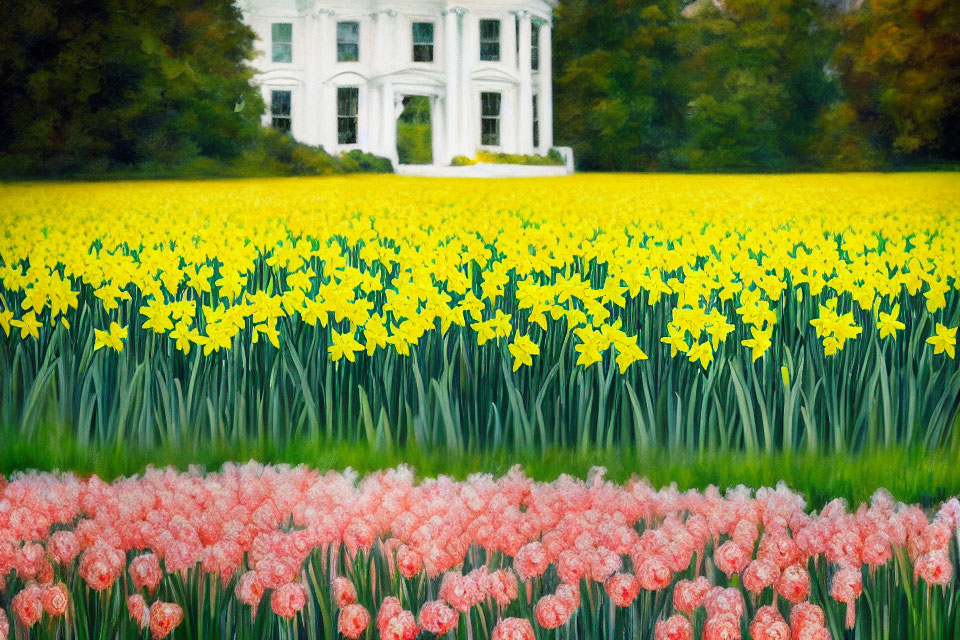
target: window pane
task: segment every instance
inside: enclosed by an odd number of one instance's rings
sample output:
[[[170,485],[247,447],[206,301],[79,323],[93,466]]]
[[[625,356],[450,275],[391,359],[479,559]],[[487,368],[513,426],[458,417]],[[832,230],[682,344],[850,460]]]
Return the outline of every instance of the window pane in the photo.
[[[500,106],[501,96],[499,93],[491,92],[481,92],[482,112],[482,116],[496,117],[500,115]]]
[[[413,50],[413,60],[416,62],[433,62],[433,45],[414,45]]]
[[[500,143],[500,116],[501,94],[493,92],[482,92],[481,97],[481,144],[487,146],[498,146]]]
[[[480,59],[484,61],[499,61],[500,57],[500,20],[480,20]]]
[[[480,59],[484,61],[499,61],[499,43],[481,43]]]
[[[337,38],[338,42],[357,44],[359,43],[359,22],[338,22],[337,27]]]
[[[359,61],[359,46],[354,44],[338,44],[338,62]]]
[[[538,102],[538,96],[534,94],[532,103],[533,127],[533,148],[539,148],[540,144],[539,137],[539,125]]]
[[[272,23],[272,40],[275,42],[284,42],[288,43],[292,42],[292,23]]]
[[[289,116],[291,112],[291,91],[272,91],[271,100],[271,114],[274,116]]]
[[[358,22],[337,22],[337,58],[339,62],[350,61],[358,61],[359,57],[359,30],[360,26]]]
[[[272,50],[272,61],[274,62],[287,63],[292,62],[292,45],[285,43],[278,43],[274,42]]]
[[[415,22],[413,25],[413,44],[434,44],[434,24],[431,22]]]
[[[499,119],[493,118],[484,118],[482,121],[482,129],[481,144],[485,146],[499,146]]]
[[[271,122],[273,127],[284,132],[289,132],[291,129],[291,92],[287,90],[276,90],[271,92]]]
[[[292,62],[292,23],[274,23],[271,25],[272,45],[272,61],[275,62],[287,63]]]
[[[539,70],[539,30],[538,25],[532,25],[531,42],[531,66],[532,70]]]
[[[357,117],[338,117],[338,144],[357,144]]]
[[[358,101],[359,89],[356,87],[340,87],[338,90],[338,116],[356,116],[358,113]]]
[[[481,40],[489,40],[498,41],[500,32],[500,20],[480,20]]]

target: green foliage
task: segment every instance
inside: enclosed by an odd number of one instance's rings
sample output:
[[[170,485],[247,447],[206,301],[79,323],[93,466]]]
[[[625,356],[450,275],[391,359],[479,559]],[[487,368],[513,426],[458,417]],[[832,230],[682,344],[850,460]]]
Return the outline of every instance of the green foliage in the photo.
[[[0,174],[8,177],[67,176],[76,178],[225,177],[316,175],[361,171],[392,172],[390,161],[365,154],[334,158],[318,147],[300,144],[274,130],[264,130],[259,123],[265,108],[260,93],[249,84],[253,73],[246,63],[253,55],[254,33],[242,24],[239,10],[230,2],[173,0],[111,0],[97,4],[38,0],[25,8],[8,2],[0,5],[0,101]]]
[[[44,421],[72,426],[80,442],[122,443],[126,446],[169,446],[268,437],[279,444],[306,437],[389,447],[396,444],[457,453],[502,450],[532,454],[550,448],[663,450],[695,452],[856,452],[894,446],[931,450],[957,445],[960,434],[960,361],[935,354],[923,343],[932,323],[923,298],[899,294],[906,337],[896,342],[880,340],[873,311],[856,308],[849,293],[839,297],[837,313],[850,313],[864,335],[828,358],[808,318],[816,317],[817,299],[805,290],[802,301],[791,295],[782,300],[782,320],[773,328],[771,348],[755,363],[745,359],[737,341],[722,342],[708,370],[674,359],[655,328],[668,324],[673,307],[648,304],[650,293],[643,292],[612,313],[609,321],[641,329],[638,345],[650,359],[620,375],[612,347],[589,370],[577,365],[565,320],[528,328],[542,355],[514,375],[507,347],[481,348],[469,328],[452,325],[446,333],[427,332],[406,357],[393,350],[380,350],[353,363],[329,361],[330,330],[348,332],[347,319],[317,328],[286,317],[278,321],[284,340],[279,350],[264,340],[252,344],[249,325],[232,339],[232,348],[207,355],[197,348],[184,356],[171,340],[142,327],[141,293],[131,284],[130,335],[121,354],[93,350],[93,340],[74,340],[111,321],[88,284],[67,316],[72,329],[50,325],[44,310],[37,342],[0,341],[0,423],[20,425],[24,437]],[[290,274],[286,268],[273,269],[261,255],[248,281],[254,290],[265,290]],[[960,321],[960,292],[947,291],[941,321],[952,327]],[[591,279],[592,288],[604,287],[604,269],[594,260],[571,272]],[[728,299],[722,308],[739,336],[750,334],[746,321],[733,312],[734,302]],[[507,296],[499,309],[518,318],[523,312],[516,298]],[[322,274],[325,267],[316,256],[306,266]],[[475,274],[470,287],[480,296],[480,274]],[[26,293],[16,292],[10,303],[20,307]],[[213,304],[213,293],[203,293],[201,303]]]
[[[559,139],[573,146],[581,168],[612,170],[781,170],[818,168],[856,170],[960,158],[960,4],[946,0],[876,0],[846,13],[841,4],[810,0],[728,0],[719,7],[710,1],[659,0],[637,3],[564,0],[558,9],[556,25],[556,119]]]
[[[561,155],[555,149],[551,149],[548,155],[496,153],[485,151],[479,151],[471,164],[475,164],[479,162],[485,163],[502,164],[512,164],[532,166],[546,166],[563,165],[564,161]]]
[[[589,169],[622,170],[650,170],[675,167],[672,157],[684,139],[684,109],[690,98],[685,88],[677,47],[678,29],[683,28],[679,0],[658,0],[648,3],[607,2],[598,3],[587,0],[565,0],[558,9],[555,34],[556,77],[555,118],[559,138],[574,147],[579,166]]]
[[[299,143],[288,135],[272,129],[262,129],[255,141],[236,158],[223,160],[200,156],[181,163],[172,165],[155,162],[148,162],[135,167],[109,169],[97,163],[90,167],[77,170],[61,176],[72,179],[97,180],[137,179],[186,179],[321,176],[351,173],[393,173],[391,160],[356,150],[345,153],[338,157],[331,156],[323,148]],[[30,177],[29,173],[24,174],[18,171],[5,177]],[[0,165],[0,175],[4,174],[4,167]]]
[[[473,158],[462,156],[455,156],[451,162],[451,166],[467,166],[479,163],[504,164],[511,164],[533,166],[558,166],[564,164],[564,159],[556,149],[550,149],[547,155],[529,155],[519,154],[497,153],[486,151],[481,151]]]
[[[728,0],[721,11],[711,4],[677,33],[678,47],[691,99],[687,104],[685,124],[687,139],[681,150],[682,162],[690,169],[701,171],[717,168],[740,170],[783,170],[806,162],[806,146],[819,113],[836,95],[837,85],[821,69],[836,37],[828,30],[827,17],[816,0]]]
[[[432,136],[429,98],[422,96],[407,96],[404,100],[405,107],[398,120],[397,129],[397,147],[400,164],[430,164],[432,160]]]
[[[258,138],[264,105],[258,91],[249,84],[253,72],[245,63],[253,55],[254,33],[242,24],[239,10],[233,3],[208,0],[108,0],[96,4],[39,0],[27,4],[3,3],[0,8],[0,114],[0,150],[6,158],[4,169],[51,175],[81,171],[90,173],[143,165],[149,167],[182,165],[201,157],[222,160],[235,159]]]
[[[857,454],[813,454],[784,452],[767,455],[752,455],[735,452],[692,453],[683,451],[647,452],[631,449],[590,449],[550,448],[536,452],[489,451],[436,455],[436,450],[409,445],[389,448],[326,440],[322,437],[281,442],[268,436],[215,443],[192,441],[141,447],[133,443],[103,444],[81,443],[71,429],[43,421],[27,435],[16,425],[0,426],[0,436],[6,444],[0,451],[0,475],[30,469],[48,471],[69,469],[79,474],[96,474],[106,480],[137,474],[149,465],[187,470],[193,464],[214,471],[226,462],[254,460],[264,463],[305,464],[323,471],[353,468],[362,475],[409,463],[421,479],[446,475],[462,480],[477,471],[502,475],[517,463],[535,480],[552,481],[564,473],[585,479],[593,466],[603,466],[610,480],[623,483],[636,473],[658,487],[675,483],[680,490],[702,489],[712,484],[725,490],[741,484],[750,487],[772,486],[781,481],[805,496],[815,510],[837,497],[856,503],[867,501],[878,487],[887,488],[898,500],[932,507],[960,493],[960,476],[955,469],[955,454],[946,450],[928,452],[895,447]]]
[[[840,17],[844,37],[831,58],[844,86],[844,105],[857,115],[842,129],[845,133],[863,138],[879,152],[890,155],[895,162],[902,163],[924,157],[959,157],[956,134],[960,129],[960,4],[954,0],[872,0],[863,9]]]
[[[388,159],[358,150],[352,150],[341,155],[339,160],[344,172],[349,173],[390,173],[393,171],[392,162]]]
[[[403,164],[432,164],[431,129],[429,124],[417,124],[400,122],[397,126],[397,143],[399,162]]]

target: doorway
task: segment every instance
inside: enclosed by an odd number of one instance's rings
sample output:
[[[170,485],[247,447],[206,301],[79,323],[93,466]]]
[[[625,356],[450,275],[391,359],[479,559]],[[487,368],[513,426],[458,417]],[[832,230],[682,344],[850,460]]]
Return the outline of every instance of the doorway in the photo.
[[[400,164],[433,164],[432,144],[431,111],[430,98],[426,96],[409,95],[402,98],[403,109],[397,121],[397,151]]]

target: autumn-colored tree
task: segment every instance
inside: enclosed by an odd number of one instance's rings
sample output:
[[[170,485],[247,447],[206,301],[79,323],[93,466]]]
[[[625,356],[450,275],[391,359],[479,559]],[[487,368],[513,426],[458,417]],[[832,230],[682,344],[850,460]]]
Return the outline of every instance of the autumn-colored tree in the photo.
[[[956,141],[949,141],[960,117],[960,3],[955,0],[868,0],[862,6],[841,17],[842,38],[832,58],[843,84],[844,104],[825,114],[828,118],[852,109],[855,119],[845,118],[847,136],[866,140],[875,150],[888,151],[900,160],[933,156],[957,157]]]

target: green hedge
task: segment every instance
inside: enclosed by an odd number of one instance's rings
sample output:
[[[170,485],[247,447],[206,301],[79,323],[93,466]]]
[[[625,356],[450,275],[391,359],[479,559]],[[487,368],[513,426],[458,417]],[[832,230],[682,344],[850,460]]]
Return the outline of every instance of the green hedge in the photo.
[[[236,178],[296,176],[316,176],[355,173],[393,173],[392,160],[357,150],[344,153],[337,157],[330,154],[322,147],[304,144],[276,130],[264,128],[256,140],[237,157],[229,160],[221,160],[204,156],[196,156],[179,162],[163,163],[152,161],[133,166],[118,166],[105,163],[94,163],[80,170],[72,170],[41,176],[45,178],[89,180],[143,179]],[[33,165],[29,158],[14,156],[0,157],[0,179],[35,179],[39,177],[32,169]]]
[[[467,166],[479,163],[498,164],[511,164],[533,166],[559,166],[565,164],[563,157],[557,149],[550,149],[547,155],[532,155],[497,153],[481,151],[472,159],[465,156],[455,156],[451,162],[451,166]]]

